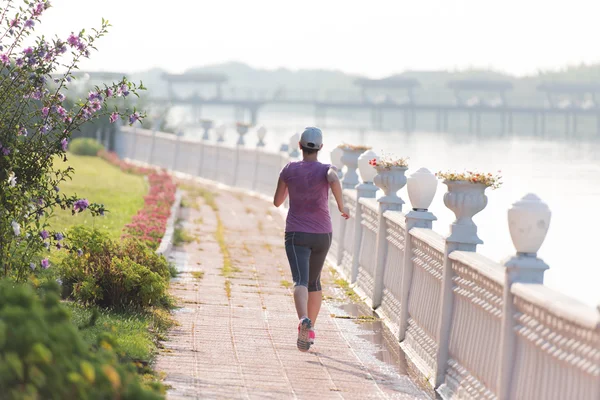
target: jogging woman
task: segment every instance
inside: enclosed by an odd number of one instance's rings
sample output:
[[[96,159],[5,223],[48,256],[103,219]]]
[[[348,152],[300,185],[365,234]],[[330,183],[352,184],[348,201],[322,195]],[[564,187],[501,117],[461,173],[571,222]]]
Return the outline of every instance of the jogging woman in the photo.
[[[337,203],[338,209],[344,218],[350,218],[343,205],[342,188],[335,167],[320,163],[317,158],[323,145],[321,129],[309,127],[302,133],[299,144],[303,157],[302,161],[290,162],[281,171],[274,197],[274,204],[277,208],[283,203],[289,193],[289,209],[286,222],[285,237],[285,247],[294,282],[294,301],[299,321],[297,346],[300,351],[308,351],[315,338],[314,326],[321,306],[322,296],[320,278],[325,259],[331,244],[332,228],[328,202],[329,189],[330,187]]]

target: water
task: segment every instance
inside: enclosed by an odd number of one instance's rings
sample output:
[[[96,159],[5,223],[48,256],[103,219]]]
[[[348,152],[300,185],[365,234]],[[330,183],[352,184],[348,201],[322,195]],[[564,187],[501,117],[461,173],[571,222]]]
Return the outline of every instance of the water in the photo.
[[[484,172],[502,171],[504,185],[498,190],[487,190],[488,206],[473,218],[479,229],[478,234],[485,243],[477,248],[479,252],[496,261],[501,261],[515,253],[509,233],[506,213],[512,204],[528,193],[535,193],[552,209],[552,219],[547,237],[538,255],[551,266],[545,276],[545,285],[594,306],[600,303],[600,263],[596,258],[600,224],[600,213],[595,207],[600,204],[600,142],[555,141],[513,136],[500,138],[425,132],[406,133],[398,132],[378,132],[367,129],[368,119],[352,120],[350,125],[347,121],[329,118],[328,127],[323,129],[325,143],[321,161],[329,161],[329,151],[342,142],[371,145],[377,154],[387,153],[400,157],[410,157],[409,174],[424,166],[433,172],[440,170],[477,170]],[[276,151],[282,143],[287,143],[294,132],[301,132],[304,127],[316,123],[312,112],[292,113],[265,110],[260,113],[260,122],[269,129],[266,139],[268,149]],[[437,217],[433,229],[443,235],[447,235],[449,225],[454,219],[453,213],[443,205],[442,197],[447,188],[441,182],[430,209]],[[203,117],[220,119],[229,124],[227,141],[232,143],[238,138],[232,126],[233,113],[231,109],[211,109],[204,112]],[[180,121],[187,111],[174,109],[173,117]],[[257,141],[252,132],[246,136],[249,147]],[[185,135],[199,135],[199,129],[188,128]],[[405,188],[398,193],[408,204],[408,196]]]

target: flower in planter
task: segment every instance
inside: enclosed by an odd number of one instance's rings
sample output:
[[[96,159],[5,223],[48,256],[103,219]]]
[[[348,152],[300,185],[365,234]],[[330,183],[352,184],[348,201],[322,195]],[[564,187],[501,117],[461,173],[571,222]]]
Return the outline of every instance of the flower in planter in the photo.
[[[502,185],[500,171],[498,171],[498,174],[486,173],[482,173],[470,171],[462,172],[461,173],[449,171],[445,172],[440,171],[435,174],[439,179],[450,181],[463,181],[471,183],[479,183],[491,188],[492,189],[498,189]]]
[[[403,158],[393,158],[390,156],[385,155],[380,158],[374,158],[369,161],[369,164],[374,167],[379,167],[389,169],[392,167],[408,167],[408,163],[409,157]]]
[[[365,151],[373,149],[371,148],[373,147],[362,145],[353,145],[345,143],[340,144],[336,147],[349,151]]]

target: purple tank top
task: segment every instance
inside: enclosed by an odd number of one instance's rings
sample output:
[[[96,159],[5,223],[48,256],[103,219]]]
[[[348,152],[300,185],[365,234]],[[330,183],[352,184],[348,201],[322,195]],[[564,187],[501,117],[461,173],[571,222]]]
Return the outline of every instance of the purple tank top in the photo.
[[[289,163],[281,170],[280,177],[287,185],[290,205],[286,222],[286,232],[323,233],[332,233],[332,228],[328,204],[329,188],[327,173],[330,165],[321,163],[317,161],[312,162],[298,161]]]

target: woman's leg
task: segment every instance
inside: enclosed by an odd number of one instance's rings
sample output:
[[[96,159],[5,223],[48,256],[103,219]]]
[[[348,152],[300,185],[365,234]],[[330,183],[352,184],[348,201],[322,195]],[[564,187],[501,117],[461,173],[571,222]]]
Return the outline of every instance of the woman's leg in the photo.
[[[331,234],[314,234],[314,243],[312,243],[312,251],[310,256],[309,265],[308,294],[308,308],[307,306],[308,315],[312,322],[313,327],[320,311],[322,300],[322,292],[320,278],[321,274],[331,243]]]
[[[314,327],[318,315],[320,311],[322,300],[322,291],[321,290],[317,291],[308,292],[308,305],[307,310],[308,316],[312,322],[312,326]]]
[[[304,286],[298,285],[294,287],[294,298],[295,306],[299,320],[300,319],[307,316],[312,319],[310,316],[308,305],[310,297],[308,292],[308,288]]]
[[[297,313],[299,319],[308,316],[308,302],[309,296],[308,291],[309,269],[309,262],[311,255],[311,249],[304,245],[306,234],[291,232],[285,233],[285,247],[293,279],[295,285],[294,290],[294,300]]]

